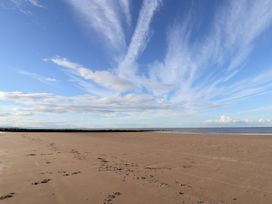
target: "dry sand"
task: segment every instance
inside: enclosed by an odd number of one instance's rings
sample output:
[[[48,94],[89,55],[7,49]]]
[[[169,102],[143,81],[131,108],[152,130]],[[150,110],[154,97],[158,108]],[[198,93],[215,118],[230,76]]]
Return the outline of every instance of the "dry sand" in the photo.
[[[50,204],[54,203],[73,204],[87,203],[94,204],[162,204],[193,203],[197,204],[204,203],[238,203],[253,204],[272,203],[272,136],[248,136],[184,135],[146,132],[148,133],[0,133],[0,203],[38,204],[43,203]]]

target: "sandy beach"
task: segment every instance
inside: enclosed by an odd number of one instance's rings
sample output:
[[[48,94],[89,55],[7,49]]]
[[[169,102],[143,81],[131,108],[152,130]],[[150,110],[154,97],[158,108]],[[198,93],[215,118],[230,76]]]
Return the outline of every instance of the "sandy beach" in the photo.
[[[41,204],[55,203],[72,204],[76,203],[105,204],[138,204],[217,203],[272,204],[272,136],[200,135],[171,134],[146,132],[147,133],[0,133],[0,203]]]

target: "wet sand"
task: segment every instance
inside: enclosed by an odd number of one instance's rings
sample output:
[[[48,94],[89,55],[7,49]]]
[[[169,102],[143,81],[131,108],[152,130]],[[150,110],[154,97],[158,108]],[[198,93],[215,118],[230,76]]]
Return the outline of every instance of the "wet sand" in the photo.
[[[146,132],[147,133],[0,133],[0,203],[24,203],[28,204],[59,203],[67,204],[71,203],[112,204],[141,204],[218,203],[272,204],[272,136],[200,135],[171,134]]]

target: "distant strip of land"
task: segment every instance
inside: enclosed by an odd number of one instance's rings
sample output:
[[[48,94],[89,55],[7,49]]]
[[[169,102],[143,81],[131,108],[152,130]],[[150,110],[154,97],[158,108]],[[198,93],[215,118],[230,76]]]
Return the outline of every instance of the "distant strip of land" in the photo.
[[[38,128],[0,128],[0,132],[141,132],[156,131],[160,130],[162,131],[164,130],[158,129],[61,129],[56,129]]]

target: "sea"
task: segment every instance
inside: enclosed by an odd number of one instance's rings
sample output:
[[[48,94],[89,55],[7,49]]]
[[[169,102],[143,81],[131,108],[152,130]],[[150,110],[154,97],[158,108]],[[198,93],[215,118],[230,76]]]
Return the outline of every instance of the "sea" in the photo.
[[[272,127],[215,127],[209,128],[211,127],[207,128],[167,128],[159,130],[159,132],[174,133],[179,133],[196,134],[200,134],[198,133],[205,134],[230,134],[249,135],[271,135],[272,137]]]

